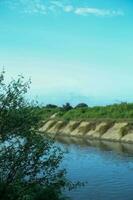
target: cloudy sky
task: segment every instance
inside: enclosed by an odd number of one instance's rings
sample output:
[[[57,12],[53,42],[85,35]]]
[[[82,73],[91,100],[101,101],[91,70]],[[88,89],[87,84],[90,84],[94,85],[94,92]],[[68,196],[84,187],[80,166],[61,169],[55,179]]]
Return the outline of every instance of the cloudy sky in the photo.
[[[18,74],[23,74],[27,78],[31,77],[32,81],[31,90],[32,97],[37,97],[41,103],[48,103],[62,104],[68,101],[74,104],[81,102],[85,102],[91,105],[99,105],[124,101],[133,101],[133,0],[43,0],[0,0],[0,67],[4,66],[9,76],[14,77]]]

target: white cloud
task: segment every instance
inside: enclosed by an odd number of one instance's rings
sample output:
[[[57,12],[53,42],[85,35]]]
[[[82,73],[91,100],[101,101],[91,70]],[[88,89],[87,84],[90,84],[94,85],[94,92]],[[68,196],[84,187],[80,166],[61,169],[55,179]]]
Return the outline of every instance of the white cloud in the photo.
[[[66,12],[70,12],[74,11],[74,7],[71,5],[66,5],[68,6],[64,6],[64,11]]]
[[[120,10],[102,9],[98,8],[84,7],[76,7],[72,4],[67,4],[62,1],[54,0],[45,2],[42,0],[12,0],[12,4],[10,0],[4,0],[10,2],[9,7],[14,9],[19,7],[20,9],[21,7],[21,12],[32,14],[36,13],[39,14],[46,14],[50,12],[53,13],[60,11],[60,12],[71,13],[78,15],[85,16],[91,15],[98,16],[112,16],[110,17],[120,16],[124,15],[124,12]]]
[[[58,1],[51,1],[52,6],[54,6],[54,10],[58,8],[59,8],[63,11],[66,12],[68,12],[68,13],[73,11],[74,9],[75,8],[71,5],[65,5],[62,3]]]
[[[64,7],[63,3],[62,3],[58,1],[51,1],[50,4],[52,4],[57,7],[63,8]]]
[[[122,11],[116,10],[103,9],[93,8],[85,7],[87,8],[83,7],[79,7],[81,8],[76,8],[74,12],[76,13],[74,14],[81,15],[86,15],[84,16],[88,15],[103,16],[117,16],[124,15],[124,13]]]
[[[46,14],[47,12],[47,8],[45,4],[40,0],[20,0],[20,1],[22,8],[22,12],[31,14],[34,13],[32,14],[36,13],[41,14]]]

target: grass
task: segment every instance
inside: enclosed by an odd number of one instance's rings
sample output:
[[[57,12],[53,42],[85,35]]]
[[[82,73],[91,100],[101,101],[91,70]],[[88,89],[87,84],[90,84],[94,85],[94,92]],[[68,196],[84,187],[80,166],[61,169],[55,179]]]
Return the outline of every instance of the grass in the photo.
[[[66,120],[104,120],[120,120],[120,121],[124,119],[131,121],[133,120],[133,103],[120,103],[122,104],[117,104],[105,106],[99,106],[84,108],[75,108],[65,112],[61,110],[58,112],[57,117]]]
[[[99,106],[84,108],[74,108],[67,111],[60,107],[54,108],[39,107],[37,108],[39,112],[44,120],[48,120],[52,115],[56,113],[56,117],[54,119],[67,121],[71,120],[82,121],[90,121],[100,123],[98,122],[108,121],[106,122],[111,121],[112,123],[118,121],[125,121],[132,122],[133,120],[133,103],[123,103],[119,104],[115,104],[106,106]]]

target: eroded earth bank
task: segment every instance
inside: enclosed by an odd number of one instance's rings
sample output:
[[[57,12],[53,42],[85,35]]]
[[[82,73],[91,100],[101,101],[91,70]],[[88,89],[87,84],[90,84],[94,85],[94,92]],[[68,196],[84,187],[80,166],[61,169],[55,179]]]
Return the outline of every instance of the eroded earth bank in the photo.
[[[65,136],[78,137],[78,138],[91,139],[103,140],[119,142],[133,143],[133,123],[131,122],[117,122],[105,121],[101,122],[91,121],[66,121],[60,120],[50,119],[46,121],[45,120],[41,129],[40,128],[40,132],[42,132],[48,134],[53,137]]]

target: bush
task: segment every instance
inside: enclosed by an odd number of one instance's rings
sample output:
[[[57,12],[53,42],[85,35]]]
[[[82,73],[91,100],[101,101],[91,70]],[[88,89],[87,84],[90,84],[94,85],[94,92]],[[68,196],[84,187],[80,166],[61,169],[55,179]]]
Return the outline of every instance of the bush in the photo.
[[[68,111],[74,108],[69,104],[71,103],[65,103],[67,104],[63,105],[63,111]]]
[[[59,106],[52,104],[48,104],[47,103],[46,108],[57,108]]]
[[[74,107],[77,108],[87,108],[88,106],[88,105],[84,103],[81,103],[76,106]]]
[[[125,120],[129,120],[133,118],[133,103],[123,103],[119,104],[116,104],[104,106],[86,107],[77,107],[73,109],[68,110],[61,112],[60,110],[60,112],[57,116],[63,119],[76,120],[82,120],[99,119],[106,119],[121,120],[121,119]]]

